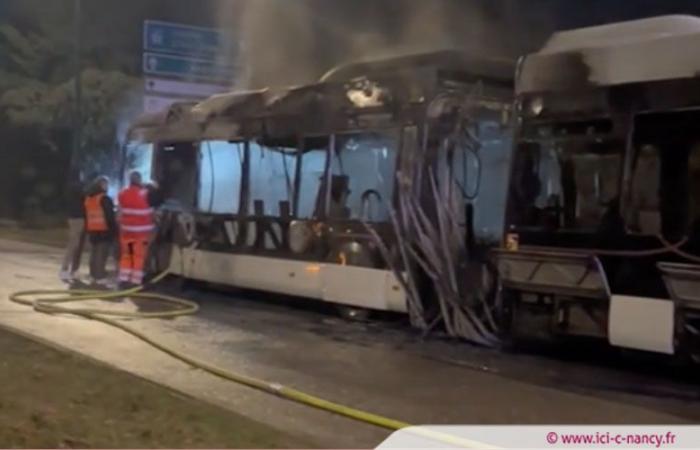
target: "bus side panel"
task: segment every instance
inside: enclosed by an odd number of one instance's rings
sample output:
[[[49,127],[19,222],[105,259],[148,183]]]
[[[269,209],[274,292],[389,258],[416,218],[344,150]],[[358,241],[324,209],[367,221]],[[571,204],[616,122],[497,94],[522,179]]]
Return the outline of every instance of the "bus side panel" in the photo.
[[[177,248],[173,249],[170,264],[170,272],[191,279],[238,287],[322,300],[340,304],[370,309],[403,312],[407,311],[405,294],[390,271],[349,266],[237,254],[210,252],[187,248]]]
[[[405,294],[396,279],[393,273],[389,271],[376,269],[332,264],[324,264],[322,268],[323,290],[323,300],[335,303],[348,304],[355,306],[372,309],[378,309],[402,312],[407,312]],[[378,304],[378,300],[383,304]]]
[[[639,297],[613,295],[610,302],[610,308],[608,330],[608,336],[610,344],[615,346],[634,349],[667,354],[674,354],[674,335],[675,313],[674,303],[669,300]]]

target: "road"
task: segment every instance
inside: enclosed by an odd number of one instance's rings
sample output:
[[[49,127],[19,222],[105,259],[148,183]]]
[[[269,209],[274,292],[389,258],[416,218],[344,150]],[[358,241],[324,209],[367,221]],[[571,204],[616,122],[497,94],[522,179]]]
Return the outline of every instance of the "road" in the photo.
[[[165,343],[229,369],[288,385],[327,399],[416,424],[603,424],[700,423],[700,391],[696,374],[685,374],[661,360],[624,356],[582,344],[565,351],[539,349],[533,353],[503,353],[436,337],[424,339],[408,328],[401,317],[383,317],[371,323],[350,323],[334,315],[332,308],[291,299],[190,286],[178,295],[198,301],[202,311],[196,316],[167,320],[133,321],[132,325]],[[0,240],[0,324],[36,336],[170,387],[217,404],[289,432],[301,434],[327,448],[368,448],[376,446],[389,432],[229,383],[187,366],[106,325],[72,317],[55,317],[37,314],[6,300],[9,293],[16,290],[60,287],[55,278],[60,254],[52,248]],[[117,307],[144,309],[145,305],[127,301]],[[163,289],[170,291],[179,289],[172,282]]]

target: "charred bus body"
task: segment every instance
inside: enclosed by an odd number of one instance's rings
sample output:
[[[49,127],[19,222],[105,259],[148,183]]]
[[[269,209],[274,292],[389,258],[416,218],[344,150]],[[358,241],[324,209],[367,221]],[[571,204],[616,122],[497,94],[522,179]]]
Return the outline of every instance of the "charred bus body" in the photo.
[[[700,18],[669,16],[556,33],[541,51],[521,60],[516,76],[518,123],[509,192],[506,235],[503,248],[495,252],[502,286],[502,312],[507,330],[514,335],[544,334],[549,337],[575,335],[603,337],[615,346],[668,354],[687,352],[699,356],[700,296],[699,188],[700,134],[700,54]]]
[[[405,289],[378,246],[382,244],[395,251],[395,237],[390,214],[396,209],[397,184],[415,182],[408,168],[418,158],[425,162],[420,171],[430,171],[437,178],[449,176],[455,179],[455,206],[464,218],[461,224],[473,245],[497,243],[502,235],[508,160],[512,146],[509,120],[512,104],[512,64],[470,58],[460,52],[444,52],[342,66],[326,74],[319,83],[293,88],[232,93],[216,96],[196,105],[179,103],[160,115],[142,117],[130,128],[130,148],[125,169],[139,169],[157,180],[168,197],[158,240],[170,251],[159,258],[161,268],[191,279],[316,299],[356,308],[404,312],[408,309]],[[444,142],[458,122],[468,127],[480,143],[478,152],[444,147]]]

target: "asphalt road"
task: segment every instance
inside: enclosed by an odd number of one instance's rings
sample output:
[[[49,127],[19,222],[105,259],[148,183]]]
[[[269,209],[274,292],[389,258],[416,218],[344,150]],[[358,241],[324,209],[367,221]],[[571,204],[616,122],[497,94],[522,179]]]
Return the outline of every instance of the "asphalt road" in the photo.
[[[336,380],[343,371],[343,365],[350,361],[358,366],[348,373],[348,383],[366,382],[362,389],[371,390],[374,385],[383,392],[394,373],[381,374],[377,372],[389,363],[391,373],[402,363],[409,366],[403,376],[403,384],[410,380],[411,364],[433,374],[414,380],[429,396],[440,393],[439,389],[460,388],[460,376],[449,382],[455,372],[469,372],[469,376],[492,376],[494,383],[513,381],[603,400],[611,400],[670,414],[700,424],[700,368],[681,367],[672,359],[609,348],[604,342],[576,340],[555,345],[531,342],[506,351],[483,348],[436,334],[424,337],[411,328],[403,316],[382,315],[363,322],[354,322],[342,319],[333,306],[303,299],[287,298],[189,282],[184,288],[175,280],[165,290],[172,293],[185,292],[187,297],[197,299],[201,307],[201,318],[210,322],[212,327],[231,327],[259,335],[261,345],[240,345],[234,350],[223,345],[222,351],[249,352],[255,360],[276,366],[297,367],[322,374],[326,371]],[[504,411],[501,417],[483,417],[487,423],[510,423],[524,412],[513,412],[513,417]],[[552,405],[560,421],[566,417],[578,417],[575,411],[561,411],[557,405]],[[374,369],[364,381],[357,376],[367,364]],[[294,352],[298,347],[322,350],[300,353]],[[538,423],[540,419],[525,413]],[[618,423],[628,423],[623,416]],[[183,324],[182,332],[189,332]]]
[[[173,320],[137,321],[131,324],[168,344],[229,369],[288,385],[341,403],[416,424],[602,424],[700,423],[700,392],[697,373],[684,372],[660,359],[621,354],[583,343],[563,349],[535,349],[518,353],[503,353],[437,337],[421,338],[398,316],[383,317],[368,323],[352,323],[339,318],[332,308],[307,301],[232,291],[218,291],[206,286],[189,285],[180,294],[201,303],[200,315]],[[230,409],[286,431],[307,435],[324,447],[374,448],[389,432],[315,410],[220,380],[187,366],[114,329],[98,323],[70,317],[52,317],[31,312],[5,300],[12,290],[56,287],[58,253],[55,249],[0,240],[0,325],[9,326]],[[149,308],[127,300],[116,308]],[[164,290],[180,290],[176,283],[167,283]]]

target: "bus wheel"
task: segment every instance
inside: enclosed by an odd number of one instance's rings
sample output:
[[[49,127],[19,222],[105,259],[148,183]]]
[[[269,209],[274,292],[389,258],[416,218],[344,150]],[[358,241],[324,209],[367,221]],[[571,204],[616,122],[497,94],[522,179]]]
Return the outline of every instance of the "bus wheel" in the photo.
[[[338,306],[337,310],[340,316],[344,319],[349,321],[360,322],[364,322],[370,319],[371,312],[368,310],[363,308],[359,308],[347,306]]]

